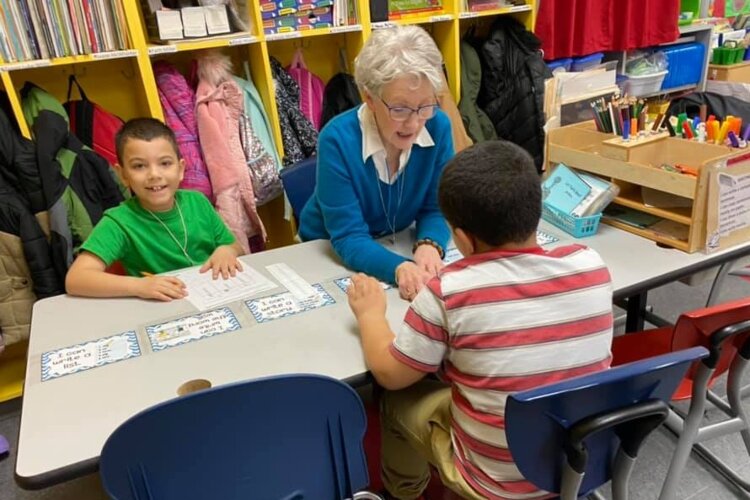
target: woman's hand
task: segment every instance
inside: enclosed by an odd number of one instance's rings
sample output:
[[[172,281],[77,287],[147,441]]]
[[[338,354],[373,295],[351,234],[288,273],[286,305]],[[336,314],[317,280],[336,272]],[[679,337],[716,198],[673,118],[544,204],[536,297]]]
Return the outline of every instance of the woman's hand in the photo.
[[[396,268],[396,281],[398,284],[400,295],[403,299],[410,301],[414,299],[426,282],[434,276],[411,261],[405,261]]]
[[[428,244],[421,244],[416,249],[414,253],[414,261],[418,267],[428,273],[431,277],[436,276],[438,272],[444,265],[444,264],[437,249],[433,246]]]

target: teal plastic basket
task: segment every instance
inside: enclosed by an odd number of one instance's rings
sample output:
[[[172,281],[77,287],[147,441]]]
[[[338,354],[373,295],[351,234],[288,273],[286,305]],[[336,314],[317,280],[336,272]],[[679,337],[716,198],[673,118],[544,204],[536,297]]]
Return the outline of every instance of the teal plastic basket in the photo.
[[[575,217],[559,210],[545,203],[543,203],[542,218],[548,222],[577,238],[581,238],[594,235],[598,229],[599,223],[601,218],[601,214],[597,214],[583,217]]]

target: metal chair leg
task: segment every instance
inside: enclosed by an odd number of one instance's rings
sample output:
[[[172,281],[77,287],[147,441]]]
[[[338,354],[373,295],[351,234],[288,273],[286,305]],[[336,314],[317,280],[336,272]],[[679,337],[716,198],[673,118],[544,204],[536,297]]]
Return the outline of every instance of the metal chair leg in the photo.
[[[622,449],[620,449],[614,461],[613,471],[611,484],[613,500],[628,500],[628,485],[631,474],[637,458],[631,457]]]
[[[690,407],[687,417],[680,425],[676,424],[677,415],[671,411],[670,416],[665,423],[669,428],[678,433],[679,438],[658,500],[674,500],[677,487],[680,481],[682,473],[686,465],[703,419],[706,403],[706,387],[713,370],[701,366],[696,374],[694,382]]]
[[[709,307],[717,303],[721,293],[726,276],[731,270],[735,262],[734,260],[722,264],[719,268],[712,284],[706,303],[706,307]]]

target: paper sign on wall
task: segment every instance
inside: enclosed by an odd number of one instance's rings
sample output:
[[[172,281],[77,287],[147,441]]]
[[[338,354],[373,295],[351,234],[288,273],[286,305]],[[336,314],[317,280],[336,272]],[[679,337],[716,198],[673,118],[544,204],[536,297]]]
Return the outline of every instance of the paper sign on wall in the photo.
[[[242,327],[236,317],[229,308],[225,307],[211,311],[173,320],[163,323],[147,326],[146,331],[153,351],[157,351],[196,340],[232,331],[238,330]]]
[[[140,356],[141,353],[135,331],[129,331],[124,333],[93,341],[44,353],[41,357],[42,382],[55,378],[130,358]]]
[[[706,250],[710,252],[719,248],[725,248],[734,244],[745,241],[750,233],[750,171],[750,164],[747,163],[724,169],[716,169],[710,181],[707,215]]]

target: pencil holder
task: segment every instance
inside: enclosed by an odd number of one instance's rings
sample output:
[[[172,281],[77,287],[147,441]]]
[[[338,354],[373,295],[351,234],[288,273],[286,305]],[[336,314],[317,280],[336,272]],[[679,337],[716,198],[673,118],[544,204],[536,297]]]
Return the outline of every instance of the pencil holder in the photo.
[[[601,218],[601,214],[596,214],[591,216],[579,217],[575,217],[559,210],[543,202],[542,218],[548,222],[577,238],[581,238],[594,235],[598,229],[599,223]]]

